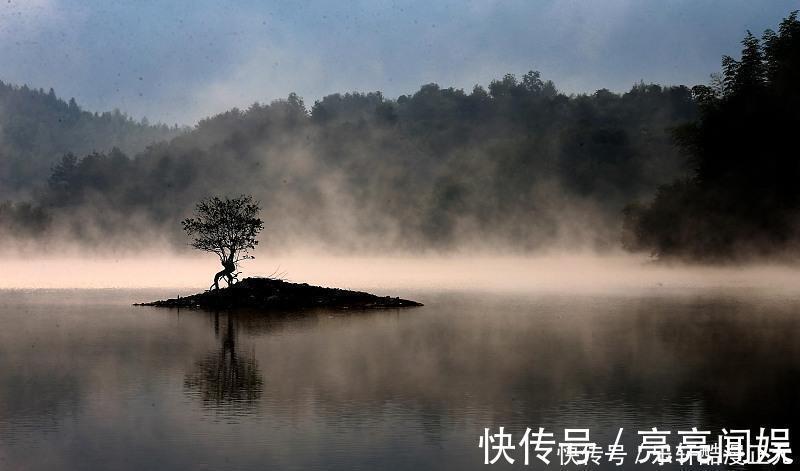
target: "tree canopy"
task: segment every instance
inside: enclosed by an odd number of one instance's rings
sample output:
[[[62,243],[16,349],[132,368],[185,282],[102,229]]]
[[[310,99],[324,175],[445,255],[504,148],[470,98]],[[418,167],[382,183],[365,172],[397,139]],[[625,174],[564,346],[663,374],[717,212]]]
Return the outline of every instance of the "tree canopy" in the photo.
[[[767,30],[760,40],[749,32],[743,40],[740,60],[725,56],[722,61],[722,74],[709,86],[699,86],[692,89],[701,106],[699,119],[678,129],[675,134],[676,143],[689,158],[690,172],[687,177],[660,188],[655,198],[647,205],[633,205],[627,209],[627,243],[630,248],[648,250],[659,256],[706,260],[759,256],[777,256],[792,252],[797,256],[796,245],[800,238],[800,159],[796,137],[800,124],[800,22],[795,11],[781,22],[778,31]]]
[[[244,195],[233,198],[226,198],[212,197],[201,201],[196,205],[194,217],[187,218],[182,221],[183,230],[192,238],[191,246],[200,250],[213,253],[217,255],[224,269],[215,276],[214,286],[219,289],[218,282],[221,277],[226,277],[229,285],[232,284],[237,263],[242,260],[253,258],[248,252],[255,248],[258,243],[256,237],[263,228],[263,221],[258,217],[259,206],[251,196]]]
[[[171,127],[161,124],[151,125],[145,119],[138,121],[117,110],[99,113],[86,111],[80,107],[74,99],[66,101],[58,97],[52,88],[48,91],[21,86],[16,86],[0,81],[0,199],[30,195],[36,186],[46,181],[49,170],[64,153],[71,153],[82,156],[94,151],[107,152],[116,147],[126,154],[138,153],[154,142],[170,139],[185,130]]]
[[[68,156],[56,166],[49,181],[31,203],[46,214],[45,229],[30,223],[31,238],[56,236],[94,244],[139,243],[124,236],[147,227],[181,245],[184,236],[174,226],[204,195],[242,191],[262,201],[265,218],[282,222],[271,229],[271,248],[308,243],[340,250],[414,250],[425,247],[445,250],[472,242],[527,251],[557,243],[584,243],[607,247],[618,245],[620,210],[629,200],[650,196],[655,188],[679,175],[682,160],[671,140],[670,129],[696,118],[696,107],[688,88],[639,83],[623,94],[602,90],[586,95],[566,95],[535,71],[519,77],[510,74],[468,91],[426,83],[417,92],[391,99],[378,92],[335,94],[319,99],[309,110],[298,96],[223,113],[201,121],[194,130],[153,146],[134,157],[120,151],[92,153],[76,159]]]

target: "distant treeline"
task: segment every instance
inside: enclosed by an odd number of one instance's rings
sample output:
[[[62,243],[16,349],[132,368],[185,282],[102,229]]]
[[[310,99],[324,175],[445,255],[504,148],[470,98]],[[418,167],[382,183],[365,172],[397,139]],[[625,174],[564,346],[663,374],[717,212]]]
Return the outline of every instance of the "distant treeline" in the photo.
[[[796,259],[800,253],[800,145],[797,140],[800,129],[800,23],[795,12],[781,22],[778,31],[767,30],[760,40],[748,32],[744,40],[740,61],[726,56],[722,61],[722,74],[715,77],[711,85],[694,87],[693,92],[700,106],[700,116],[698,120],[675,131],[677,144],[688,155],[691,168],[690,176],[661,187],[652,201],[643,205],[634,204],[626,208],[625,243],[630,249],[647,250],[663,258],[677,257],[694,260],[728,260],[740,258],[789,256]]]
[[[800,124],[800,23],[794,13],[760,40],[747,33],[740,59],[722,58],[723,71],[708,86],[670,87],[640,83],[621,95],[603,89],[589,95],[565,95],[534,71],[517,78],[511,74],[468,92],[429,83],[410,95],[388,100],[378,92],[329,95],[308,108],[298,96],[210,117],[187,132],[135,122],[120,114],[93,115],[41,91],[0,86],[2,130],[0,176],[32,196],[0,204],[0,232],[17,240],[48,242],[75,241],[95,247],[143,248],[158,240],[177,246],[185,244],[178,222],[189,214],[197,201],[210,195],[253,194],[261,203],[266,226],[262,245],[271,249],[316,244],[340,250],[426,250],[483,246],[523,251],[555,246],[618,247],[621,239],[628,249],[648,251],[660,257],[713,260],[795,253],[800,239],[800,158],[796,137]],[[49,171],[48,155],[70,149]]]
[[[139,152],[153,142],[172,138],[181,131],[177,128],[164,125],[149,125],[146,120],[138,122],[117,110],[103,113],[92,113],[81,109],[73,98],[67,102],[58,98],[53,90],[33,89],[26,86],[18,87],[0,82],[0,199],[17,198],[27,195],[38,184],[45,181],[53,165],[67,152],[83,155],[95,151],[108,151],[115,147],[129,153]]]
[[[65,155],[32,200],[0,206],[0,222],[5,231],[27,239],[79,240],[95,245],[149,244],[155,236],[183,244],[178,224],[198,200],[209,195],[253,194],[262,203],[265,226],[264,247],[317,244],[339,249],[447,249],[469,245],[531,250],[555,244],[618,247],[622,209],[629,201],[651,197],[654,189],[680,175],[683,160],[672,141],[671,130],[696,118],[696,105],[689,88],[639,84],[623,95],[601,90],[589,95],[567,96],[532,71],[519,78],[509,74],[471,92],[429,84],[410,95],[388,100],[380,92],[337,94],[318,100],[309,110],[296,94],[267,105],[254,104],[247,110],[237,109],[200,121],[194,129],[167,142],[155,143],[136,156],[118,149],[83,156]]]

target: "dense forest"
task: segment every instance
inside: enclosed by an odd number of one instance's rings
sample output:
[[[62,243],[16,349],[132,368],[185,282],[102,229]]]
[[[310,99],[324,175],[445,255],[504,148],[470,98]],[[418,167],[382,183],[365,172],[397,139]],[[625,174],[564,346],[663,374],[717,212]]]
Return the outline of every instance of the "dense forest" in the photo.
[[[271,248],[320,243],[330,249],[395,250],[447,249],[466,246],[505,247],[526,251],[558,244],[618,247],[622,207],[629,201],[650,196],[655,188],[681,174],[681,157],[672,142],[671,130],[696,118],[696,105],[688,88],[639,84],[621,95],[602,89],[590,95],[565,96],[535,71],[518,78],[511,74],[469,92],[428,83],[412,94],[388,100],[380,92],[337,94],[318,100],[309,110],[297,95],[265,105],[255,104],[246,110],[235,109],[201,121],[192,131],[153,145],[134,155],[119,149],[80,156],[65,154],[32,200],[5,203],[0,209],[3,230],[24,240],[81,241],[97,246],[142,248],[158,240],[184,245],[177,222],[188,214],[197,200],[209,195],[253,194],[261,203],[266,226],[263,245]]]
[[[190,213],[195,202],[210,195],[251,194],[260,201],[266,226],[263,245],[272,249],[316,245],[332,250],[447,250],[476,247],[525,251],[556,247],[613,248],[623,246],[665,258],[724,260],[734,257],[785,254],[800,241],[800,166],[795,133],[800,126],[800,23],[794,13],[760,39],[747,33],[740,59],[722,58],[723,71],[708,84],[692,88],[639,83],[621,95],[603,89],[591,94],[567,95],[532,70],[519,78],[510,74],[469,91],[428,84],[411,94],[388,100],[380,92],[333,94],[308,106],[294,93],[286,99],[230,111],[202,120],[190,131],[138,123],[118,113],[92,114],[41,91],[2,85],[0,167],[5,203],[0,203],[0,230],[5,236],[34,245],[70,241],[94,247],[141,249],[157,243],[185,247],[178,222]]]
[[[149,125],[145,120],[138,122],[117,110],[103,113],[92,113],[81,109],[73,98],[67,102],[57,97],[53,89],[48,92],[23,86],[17,87],[0,81],[0,199],[17,198],[30,195],[30,191],[39,184],[46,181],[52,166],[66,153],[71,152],[77,155],[84,155],[94,151],[109,151],[115,147],[129,153],[139,152],[153,142],[168,139],[178,134],[181,130],[163,125]]]
[[[676,143],[689,158],[690,175],[660,188],[651,203],[630,205],[626,210],[625,244],[633,250],[648,250],[659,257],[711,261],[758,257],[797,257],[800,240],[800,155],[796,133],[800,128],[800,23],[795,12],[782,21],[777,32],[768,29],[760,40],[748,32],[742,43],[741,59],[723,57],[722,72],[710,86],[699,86],[692,89],[701,109],[699,119],[675,130]]]

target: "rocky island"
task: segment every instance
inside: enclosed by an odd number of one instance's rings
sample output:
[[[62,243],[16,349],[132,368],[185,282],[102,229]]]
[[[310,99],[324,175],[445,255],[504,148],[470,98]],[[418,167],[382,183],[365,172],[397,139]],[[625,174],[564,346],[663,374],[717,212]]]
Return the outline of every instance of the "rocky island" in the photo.
[[[395,297],[383,297],[364,292],[322,287],[288,282],[278,279],[250,277],[225,288],[215,289],[189,296],[137,304],[141,306],[150,306],[176,308],[219,309],[231,309],[296,310],[316,308],[354,309],[378,309],[422,306],[421,303]]]
[[[421,306],[420,303],[394,297],[380,297],[369,293],[294,283],[271,277],[250,277],[237,282],[239,273],[237,269],[240,261],[255,258],[248,252],[258,245],[257,235],[263,228],[263,221],[258,217],[260,206],[249,194],[236,197],[209,197],[200,201],[196,206],[194,216],[180,222],[191,241],[190,245],[199,250],[215,254],[224,268],[213,276],[213,283],[207,291],[189,296],[137,304],[145,306],[223,310],[238,309],[271,310],[296,310],[318,308],[357,309],[373,309]],[[227,282],[227,287],[221,289],[220,282]]]

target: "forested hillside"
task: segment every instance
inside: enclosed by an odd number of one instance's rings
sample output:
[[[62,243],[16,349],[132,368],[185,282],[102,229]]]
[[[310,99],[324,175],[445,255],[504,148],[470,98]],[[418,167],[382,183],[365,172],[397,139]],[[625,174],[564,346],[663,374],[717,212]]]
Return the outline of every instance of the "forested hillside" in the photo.
[[[696,107],[689,88],[639,84],[622,95],[603,90],[587,95],[567,96],[533,71],[519,78],[509,75],[469,91],[428,84],[412,94],[388,100],[378,92],[328,95],[308,108],[296,94],[267,105],[255,104],[246,110],[235,109],[202,121],[190,132],[154,146],[135,157],[125,150],[64,156],[35,200],[6,204],[0,215],[6,231],[35,240],[54,236],[99,245],[147,245],[154,236],[180,241],[178,222],[202,196],[252,194],[263,204],[265,247],[318,244],[341,249],[450,249],[467,245],[530,251],[555,244],[618,247],[622,207],[629,201],[650,196],[655,188],[680,174],[682,160],[671,139],[672,129],[696,118]]]
[[[66,153],[71,152],[77,155],[83,155],[94,151],[105,152],[117,147],[124,152],[132,154],[140,151],[153,142],[168,139],[178,134],[179,130],[162,125],[149,125],[146,121],[138,122],[118,111],[99,113],[93,113],[81,109],[73,98],[67,102],[58,98],[53,90],[32,89],[25,86],[17,87],[0,81],[0,199],[28,196],[36,186],[46,181],[52,166]]]

